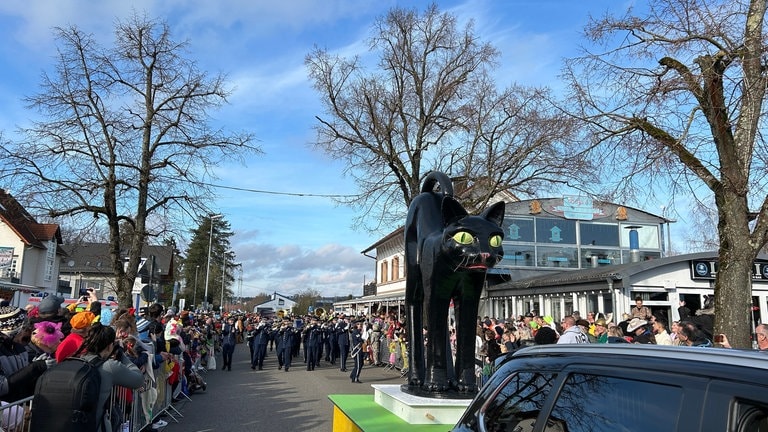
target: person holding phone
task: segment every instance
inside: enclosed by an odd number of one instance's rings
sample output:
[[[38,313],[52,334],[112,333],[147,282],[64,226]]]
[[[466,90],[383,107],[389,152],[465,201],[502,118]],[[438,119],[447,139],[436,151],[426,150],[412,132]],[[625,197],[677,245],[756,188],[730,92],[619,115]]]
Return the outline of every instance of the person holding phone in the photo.
[[[755,327],[755,337],[757,344],[757,350],[759,351],[768,353],[768,325],[761,324]],[[732,348],[725,334],[718,334],[714,336],[714,343],[721,346],[725,348]]]

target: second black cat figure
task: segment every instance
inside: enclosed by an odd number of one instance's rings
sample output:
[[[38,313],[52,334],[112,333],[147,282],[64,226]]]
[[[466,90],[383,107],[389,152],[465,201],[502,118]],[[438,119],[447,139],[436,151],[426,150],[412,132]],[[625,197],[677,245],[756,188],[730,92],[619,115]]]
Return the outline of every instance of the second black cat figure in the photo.
[[[472,398],[477,391],[475,372],[475,349],[476,321],[481,293],[488,269],[496,265],[503,257],[502,243],[503,233],[501,226],[504,215],[504,202],[496,203],[478,215],[470,215],[453,196],[452,181],[443,173],[434,171],[428,174],[419,193],[409,207],[405,228],[406,287],[405,301],[407,320],[406,324],[410,348],[408,352],[408,382],[401,387],[404,392],[420,396],[444,398]],[[452,300],[454,308],[456,336],[456,359],[454,364],[451,353],[448,326],[449,307]],[[423,328],[426,324],[426,343]]]

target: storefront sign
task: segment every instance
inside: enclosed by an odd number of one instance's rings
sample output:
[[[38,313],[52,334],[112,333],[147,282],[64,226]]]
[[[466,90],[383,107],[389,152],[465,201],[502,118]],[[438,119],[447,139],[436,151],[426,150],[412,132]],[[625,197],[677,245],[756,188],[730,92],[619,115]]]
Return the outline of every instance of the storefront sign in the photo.
[[[714,260],[695,260],[691,262],[691,277],[695,280],[715,280],[719,267],[719,262]],[[768,261],[762,260],[754,260],[752,268],[752,279],[759,280],[768,280]]]

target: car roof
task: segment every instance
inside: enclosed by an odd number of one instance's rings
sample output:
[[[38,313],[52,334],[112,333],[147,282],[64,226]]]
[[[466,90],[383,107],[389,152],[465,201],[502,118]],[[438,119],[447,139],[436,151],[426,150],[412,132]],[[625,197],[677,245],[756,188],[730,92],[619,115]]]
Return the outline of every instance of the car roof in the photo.
[[[514,352],[512,359],[518,359],[536,357],[577,357],[590,356],[599,357],[608,356],[614,361],[620,361],[624,359],[646,359],[657,358],[669,362],[680,362],[689,365],[693,362],[715,366],[733,366],[746,367],[768,371],[768,353],[752,350],[733,349],[702,347],[664,346],[648,344],[551,344],[547,345],[536,345],[520,349]]]

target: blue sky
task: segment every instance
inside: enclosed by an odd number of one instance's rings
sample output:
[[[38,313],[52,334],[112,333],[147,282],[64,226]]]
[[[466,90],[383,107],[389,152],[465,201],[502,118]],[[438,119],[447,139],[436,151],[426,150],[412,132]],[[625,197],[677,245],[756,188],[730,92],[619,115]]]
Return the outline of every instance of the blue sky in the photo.
[[[342,176],[343,166],[312,150],[315,116],[322,114],[319,99],[308,80],[303,58],[316,45],[347,56],[366,53],[365,39],[369,36],[372,23],[394,6],[425,8],[430,2],[421,1],[401,2],[390,0],[290,0],[286,1],[240,0],[221,1],[199,0],[135,1],[119,0],[5,0],[0,3],[0,129],[11,140],[17,127],[25,125],[35,115],[25,108],[22,98],[37,92],[41,71],[52,68],[55,48],[52,27],[74,25],[97,36],[106,45],[111,44],[114,21],[138,11],[169,22],[174,39],[190,41],[190,57],[198,61],[201,70],[226,73],[234,90],[227,106],[214,114],[223,127],[254,132],[265,154],[250,159],[245,165],[217,166],[218,184],[230,187],[290,193],[325,194],[354,194],[353,181]],[[224,214],[235,234],[231,241],[238,261],[243,264],[242,295],[276,291],[290,295],[310,288],[327,295],[362,295],[362,285],[374,277],[374,261],[359,253],[379,239],[381,235],[357,231],[351,225],[356,210],[337,206],[328,198],[253,193],[221,188],[214,207]],[[565,1],[557,0],[505,0],[437,1],[440,10],[457,15],[462,22],[473,18],[477,35],[495,45],[502,53],[496,81],[501,88],[511,84],[561,86],[557,78],[562,58],[574,55],[581,39],[580,32],[589,15],[600,16],[609,8],[624,7],[628,4],[610,0]],[[237,294],[241,285],[236,282],[233,288]],[[12,191],[14,185],[0,185]]]

